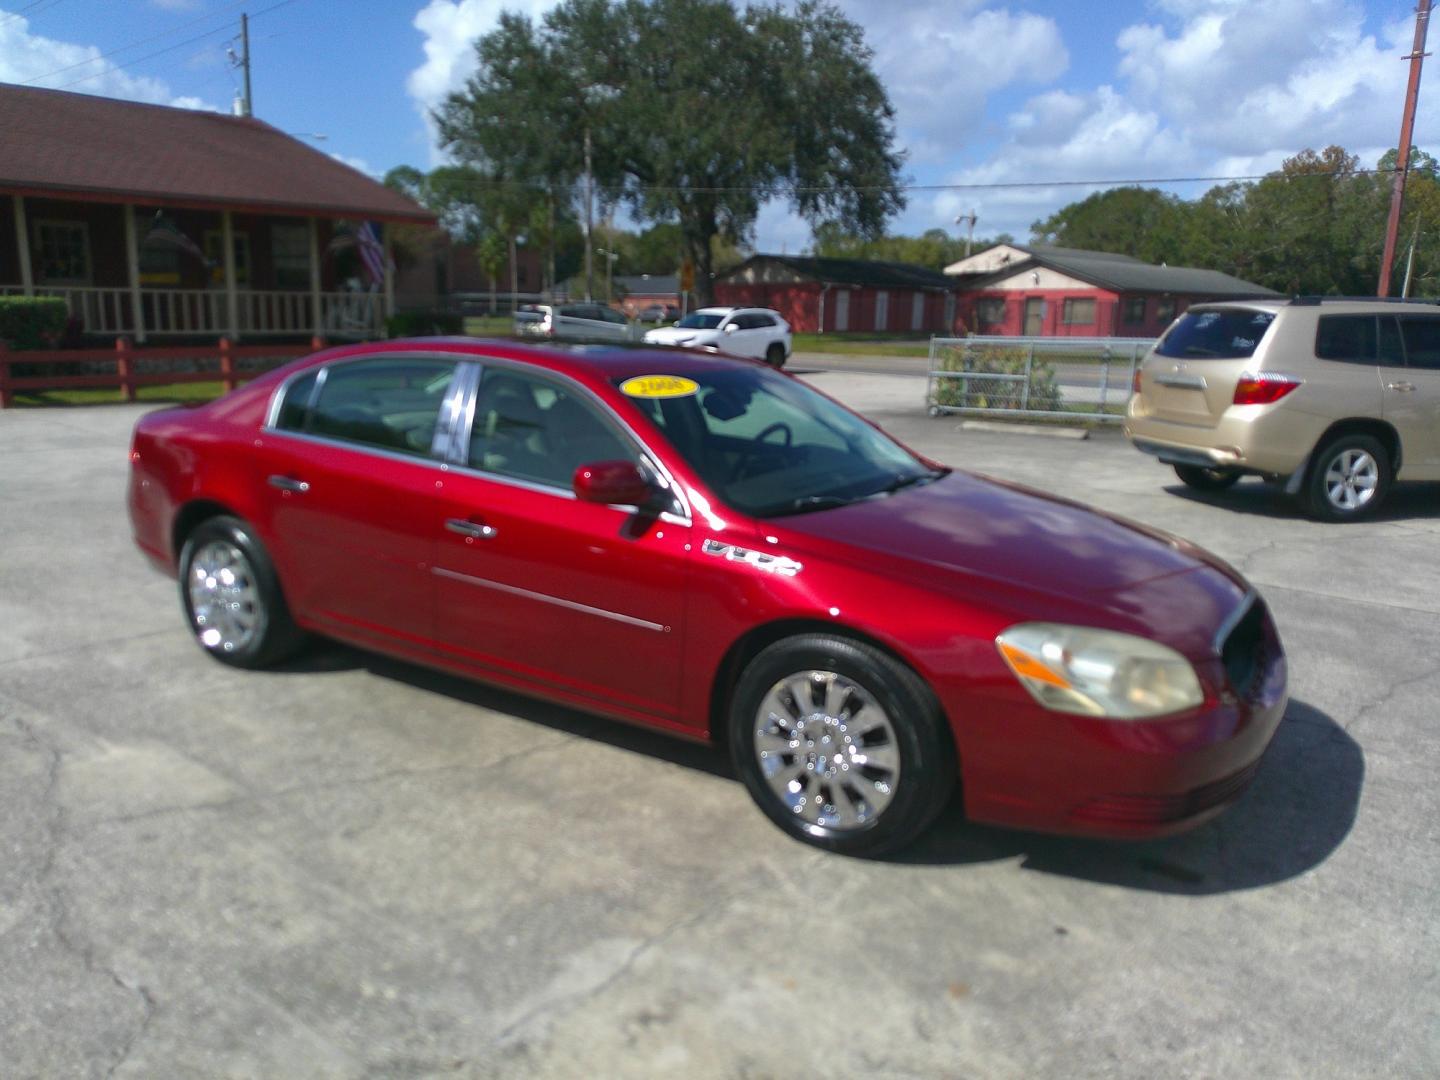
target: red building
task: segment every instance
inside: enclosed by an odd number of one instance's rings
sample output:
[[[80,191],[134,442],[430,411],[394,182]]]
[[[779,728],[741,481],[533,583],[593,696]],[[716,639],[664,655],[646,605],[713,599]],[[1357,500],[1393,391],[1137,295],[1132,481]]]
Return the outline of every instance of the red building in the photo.
[[[1010,244],[998,244],[947,267],[945,271],[958,295],[954,333],[1015,336],[1156,337],[1189,305],[1202,301],[1277,296],[1274,291],[1214,270],[1149,264],[1128,256],[1056,247]]]
[[[765,307],[778,311],[797,332],[860,332],[915,331],[945,334],[955,320],[955,282],[940,272],[911,264],[863,260],[757,254],[714,280],[716,304]]]

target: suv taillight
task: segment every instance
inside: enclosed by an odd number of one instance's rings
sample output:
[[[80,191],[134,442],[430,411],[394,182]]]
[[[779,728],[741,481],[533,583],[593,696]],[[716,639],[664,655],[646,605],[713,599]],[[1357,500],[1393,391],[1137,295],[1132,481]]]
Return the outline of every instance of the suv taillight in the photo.
[[[1301,380],[1287,375],[1269,372],[1263,372],[1256,374],[1242,374],[1237,381],[1233,398],[1233,405],[1243,405],[1270,404],[1280,400],[1301,385]]]
[[[1138,396],[1141,392],[1141,381],[1142,371],[1138,364],[1133,373],[1132,384],[1132,393]]]

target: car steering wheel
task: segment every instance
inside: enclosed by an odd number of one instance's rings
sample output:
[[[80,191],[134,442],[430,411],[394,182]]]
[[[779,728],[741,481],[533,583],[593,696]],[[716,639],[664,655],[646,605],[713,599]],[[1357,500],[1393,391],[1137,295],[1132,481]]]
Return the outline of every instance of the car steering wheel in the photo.
[[[794,441],[793,429],[784,421],[777,421],[767,426],[754,436],[737,461],[728,482],[735,483],[742,479],[747,473],[747,466],[755,455],[755,450],[773,433],[782,433],[784,437],[780,446],[787,448],[792,446]]]

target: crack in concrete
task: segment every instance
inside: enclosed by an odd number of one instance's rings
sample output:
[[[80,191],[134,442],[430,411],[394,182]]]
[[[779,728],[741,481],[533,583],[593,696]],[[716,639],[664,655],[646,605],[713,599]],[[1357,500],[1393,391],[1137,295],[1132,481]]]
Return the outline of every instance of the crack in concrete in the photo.
[[[37,747],[47,758],[46,786],[41,796],[42,804],[50,809],[45,854],[36,876],[36,884],[48,898],[46,906],[52,933],[62,949],[79,960],[88,973],[106,978],[129,995],[139,996],[142,1009],[140,1021],[120,1048],[117,1058],[107,1071],[106,1077],[113,1076],[129,1057],[134,1047],[149,1028],[160,1007],[154,995],[142,984],[129,982],[113,968],[96,958],[94,946],[78,942],[66,927],[71,914],[65,891],[55,875],[58,852],[68,832],[58,794],[63,752],[42,737],[33,724],[16,714],[11,718],[26,739]]]
[[[1440,666],[1436,666],[1409,678],[1392,683],[1380,697],[1358,709],[1350,721],[1341,727],[1348,734],[1364,719],[1372,713],[1389,704],[1403,688],[1440,676]]]
[[[70,655],[82,651],[119,643],[126,643],[174,633],[174,626],[161,629],[125,634],[117,637],[85,642],[73,643],[42,652],[25,654],[0,660],[0,667],[57,656]]]

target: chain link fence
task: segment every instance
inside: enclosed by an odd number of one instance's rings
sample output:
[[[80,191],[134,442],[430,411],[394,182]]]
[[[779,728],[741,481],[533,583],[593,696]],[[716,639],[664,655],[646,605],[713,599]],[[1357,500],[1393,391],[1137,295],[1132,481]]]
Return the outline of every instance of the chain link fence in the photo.
[[[977,337],[930,339],[927,401],[932,415],[955,413],[975,415],[1058,418],[1114,423],[1122,421],[1132,389],[1135,369],[1155,341],[1136,338],[1091,338]]]

